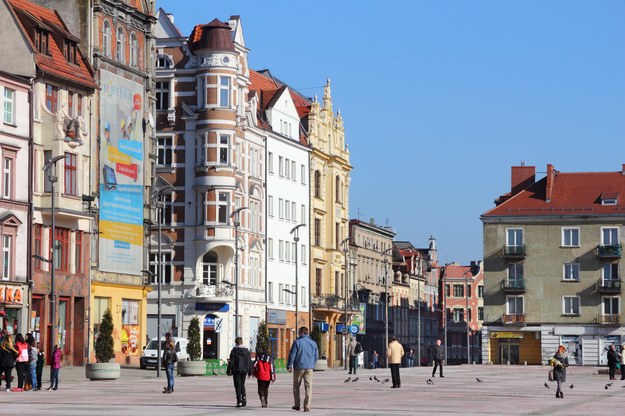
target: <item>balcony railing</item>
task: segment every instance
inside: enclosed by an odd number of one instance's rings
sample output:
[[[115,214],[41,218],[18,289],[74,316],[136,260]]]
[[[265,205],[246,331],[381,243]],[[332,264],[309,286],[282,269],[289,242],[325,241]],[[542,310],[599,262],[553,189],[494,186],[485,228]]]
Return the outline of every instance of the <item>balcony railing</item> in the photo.
[[[620,314],[602,314],[598,316],[598,321],[600,324],[609,325],[620,325],[623,320]]]
[[[503,249],[503,256],[506,258],[525,258],[526,256],[526,246],[524,245],[505,245]]]
[[[597,291],[600,293],[621,293],[622,289],[621,279],[600,279],[597,283]]]
[[[234,292],[234,288],[230,285],[220,283],[216,285],[199,285],[195,287],[195,297],[200,298],[230,299]]]
[[[320,308],[333,308],[343,310],[345,309],[345,300],[341,297],[337,295],[333,294],[328,294],[324,295],[313,296],[312,301],[313,307]],[[347,305],[348,310],[353,311],[359,310],[359,304],[358,300],[354,299],[349,299]]]
[[[515,280],[508,279],[504,279],[501,283],[501,287],[503,291],[510,293],[518,293],[526,291],[526,284],[525,279],[513,279]]]
[[[606,245],[599,244],[597,247],[597,253],[598,257],[603,258],[620,258],[622,250],[621,244]]]
[[[503,317],[503,323],[506,324],[524,324],[525,322],[525,318],[526,318],[525,314],[504,314]]]

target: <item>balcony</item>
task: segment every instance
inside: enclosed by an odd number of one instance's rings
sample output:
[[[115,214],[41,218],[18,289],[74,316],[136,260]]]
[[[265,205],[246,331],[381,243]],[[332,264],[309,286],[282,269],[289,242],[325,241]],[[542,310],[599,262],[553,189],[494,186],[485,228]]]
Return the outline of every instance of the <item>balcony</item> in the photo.
[[[526,292],[526,286],[525,279],[513,279],[515,280],[508,279],[504,279],[501,283],[501,288],[503,292],[510,293],[522,293]]]
[[[521,325],[525,324],[526,319],[526,315],[524,314],[504,314],[503,317],[503,323],[509,325]]]
[[[604,259],[613,259],[620,258],[622,250],[621,248],[621,244],[606,245],[599,244],[597,247],[597,257]]]
[[[313,308],[320,309],[337,309],[343,311],[345,310],[345,302],[343,298],[337,295],[333,294],[327,294],[325,295],[313,296],[312,300],[312,304]],[[359,311],[359,304],[358,300],[354,299],[349,299],[347,305],[348,311]]]
[[[621,279],[600,279],[597,283],[597,292],[604,294],[614,294],[622,292],[622,288]]]
[[[620,314],[600,314],[597,319],[599,324],[606,325],[619,325],[623,322],[622,318]]]
[[[232,296],[234,292],[234,288],[230,285],[224,284],[219,284],[215,285],[199,285],[195,287],[195,297],[203,300],[208,302],[219,303],[226,303],[232,301]]]
[[[503,249],[503,257],[506,258],[517,259],[526,257],[526,246],[524,245],[505,245]]]

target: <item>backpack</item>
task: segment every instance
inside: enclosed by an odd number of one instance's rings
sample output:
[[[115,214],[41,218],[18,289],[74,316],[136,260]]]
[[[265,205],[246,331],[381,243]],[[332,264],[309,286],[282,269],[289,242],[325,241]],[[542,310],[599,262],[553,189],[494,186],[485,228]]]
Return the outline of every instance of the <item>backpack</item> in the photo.
[[[354,349],[354,354],[360,354],[362,351],[362,347],[360,343],[358,341]]]

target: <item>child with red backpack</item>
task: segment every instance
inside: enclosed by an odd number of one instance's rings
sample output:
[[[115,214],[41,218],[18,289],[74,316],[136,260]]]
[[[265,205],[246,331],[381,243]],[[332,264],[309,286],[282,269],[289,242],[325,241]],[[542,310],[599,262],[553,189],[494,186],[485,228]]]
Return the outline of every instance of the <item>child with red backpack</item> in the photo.
[[[252,375],[257,379],[258,387],[258,392],[262,407],[267,407],[268,399],[268,390],[271,382],[275,382],[276,378],[273,359],[270,355],[264,352],[260,352],[257,357],[253,367]]]

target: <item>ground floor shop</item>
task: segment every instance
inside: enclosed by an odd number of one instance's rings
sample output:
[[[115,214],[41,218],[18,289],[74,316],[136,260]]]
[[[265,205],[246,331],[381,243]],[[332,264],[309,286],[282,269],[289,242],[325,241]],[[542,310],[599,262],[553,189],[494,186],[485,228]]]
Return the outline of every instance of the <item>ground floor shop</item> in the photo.
[[[625,338],[622,328],[593,325],[583,326],[566,326],[540,325],[513,329],[506,327],[482,327],[482,334],[483,345],[482,352],[482,359],[486,362],[496,364],[545,364],[552,358],[559,345],[563,345],[567,347],[570,363],[574,365],[588,365],[595,366],[607,364],[606,354],[610,345],[621,345]]]
[[[347,329],[343,321],[345,315],[343,311],[330,309],[313,309],[313,318],[314,324],[318,326],[321,330],[321,335],[319,356],[322,360],[324,356],[327,361],[328,367],[332,368],[337,367],[342,367],[345,348],[346,343],[345,340]]]
[[[29,301],[29,291],[27,285],[14,282],[7,282],[0,285],[0,328],[6,333],[14,335],[18,333],[22,333],[31,332],[34,327],[34,322],[29,322],[29,315],[28,311]]]
[[[297,327],[308,326],[309,312],[299,312],[298,317],[299,325],[295,324],[295,311],[275,309],[267,309],[267,326],[269,338],[270,353],[274,358],[281,359],[287,359],[292,343],[297,337]]]

